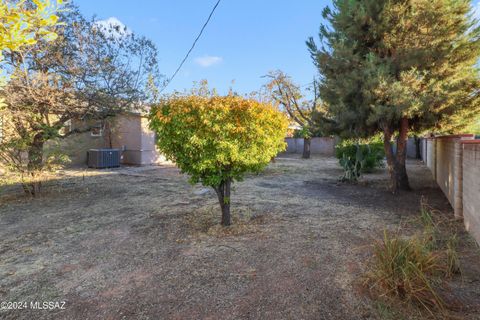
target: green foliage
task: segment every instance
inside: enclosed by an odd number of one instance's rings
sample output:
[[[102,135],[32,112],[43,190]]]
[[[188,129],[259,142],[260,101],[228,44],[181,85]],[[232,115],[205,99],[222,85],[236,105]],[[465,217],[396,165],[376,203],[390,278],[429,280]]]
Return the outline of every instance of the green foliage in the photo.
[[[475,135],[480,135],[480,116],[479,114],[466,129],[465,132],[472,133],[477,134]]]
[[[341,166],[344,170],[344,175],[339,179],[342,181],[348,181],[352,182],[356,181],[360,178],[362,169],[363,165],[364,167],[365,160],[362,153],[361,153],[359,148],[357,148],[353,156],[349,156],[345,153],[342,153],[340,159],[339,157],[339,162]]]
[[[272,80],[264,86],[273,101],[279,105],[279,109],[285,113],[289,120],[296,123],[302,129],[294,131],[295,137],[308,139],[314,137],[323,135],[323,128],[318,126],[318,122],[313,118],[322,116],[322,104],[320,100],[317,85],[317,81],[315,78],[312,85],[306,88],[306,91],[311,91],[311,99],[307,98],[308,93],[302,92],[301,87],[294,83],[290,76],[279,70],[268,73],[266,77]]]
[[[333,0],[333,9],[327,7],[322,14],[328,23],[320,27],[320,47],[311,37],[307,43],[313,59],[321,75],[320,94],[330,114],[335,119],[337,131],[343,136],[369,136],[379,131],[387,130],[391,133],[399,130],[401,118],[408,118],[408,128],[417,132],[433,129],[438,132],[452,132],[460,130],[480,112],[479,91],[480,83],[476,65],[480,54],[480,27],[470,14],[471,1],[435,0],[404,1],[398,0]]]
[[[356,181],[364,173],[372,172],[375,168],[382,167],[385,155],[384,153],[383,144],[378,142],[368,143],[359,143],[352,140],[344,140],[335,147],[336,158],[339,159],[339,163],[344,170],[344,174],[341,178],[341,180],[348,181]]]
[[[333,0],[333,8],[327,7],[322,14],[326,22],[320,29],[319,46],[311,37],[307,42],[312,58],[322,77],[319,87],[320,96],[326,107],[325,114],[328,121],[324,127],[343,137],[368,137],[382,131],[385,141],[390,143],[397,134],[397,152],[385,151],[390,174],[392,193],[401,190],[410,190],[406,168],[406,153],[404,141],[410,132],[421,133],[427,131],[453,133],[463,130],[480,111],[480,81],[477,65],[480,55],[480,26],[471,13],[471,1],[467,0]]]
[[[305,139],[312,138],[313,135],[312,134],[308,127],[302,127],[301,129],[297,130],[294,131],[293,136],[295,138],[303,138]]]
[[[247,172],[258,172],[265,168],[273,157],[285,149],[284,139],[287,127],[287,121],[283,114],[270,105],[232,95],[226,96],[173,95],[151,110],[150,117],[150,126],[157,134],[157,144],[161,152],[170,160],[174,161],[183,172],[189,174],[192,183],[200,182],[204,185],[216,188],[224,182],[230,180],[241,180]]]

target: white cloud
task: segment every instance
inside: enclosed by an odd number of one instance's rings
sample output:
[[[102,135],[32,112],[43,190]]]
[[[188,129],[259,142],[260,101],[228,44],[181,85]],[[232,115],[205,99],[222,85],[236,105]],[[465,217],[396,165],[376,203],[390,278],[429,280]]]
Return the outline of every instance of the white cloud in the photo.
[[[195,58],[195,63],[196,63],[202,67],[209,67],[220,63],[223,61],[223,57],[205,55],[205,56]]]
[[[125,36],[131,34],[132,32],[128,27],[117,18],[115,17],[109,17],[109,18],[102,20],[96,21],[95,24],[97,26],[107,35],[117,38]]]

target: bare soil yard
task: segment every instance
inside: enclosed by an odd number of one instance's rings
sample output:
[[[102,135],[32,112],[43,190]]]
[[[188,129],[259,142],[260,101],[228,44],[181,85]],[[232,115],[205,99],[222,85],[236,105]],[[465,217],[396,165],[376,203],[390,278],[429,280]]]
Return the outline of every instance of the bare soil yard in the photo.
[[[421,196],[425,197],[430,205],[453,216],[447,200],[433,181],[429,172],[420,162],[410,162],[409,169],[412,185],[415,191],[394,196],[386,191],[388,180],[384,170],[368,175],[357,185],[338,183],[341,171],[335,159],[318,157],[310,160],[284,157],[271,164],[263,174],[250,176],[243,182],[234,184],[232,204],[236,225],[226,230],[219,227],[220,212],[215,193],[200,186],[190,186],[187,178],[174,167],[154,167],[126,168],[104,171],[66,171],[46,185],[45,194],[36,200],[16,196],[12,187],[4,189],[0,211],[0,301],[66,301],[65,310],[14,310],[0,311],[0,319],[380,319],[386,316],[380,308],[363,294],[359,281],[373,239],[381,237],[384,228],[396,229],[401,221],[418,215]],[[480,319],[480,257],[477,249],[466,234],[462,234],[461,256],[463,275],[452,283],[452,295],[459,304],[458,315],[465,319]]]

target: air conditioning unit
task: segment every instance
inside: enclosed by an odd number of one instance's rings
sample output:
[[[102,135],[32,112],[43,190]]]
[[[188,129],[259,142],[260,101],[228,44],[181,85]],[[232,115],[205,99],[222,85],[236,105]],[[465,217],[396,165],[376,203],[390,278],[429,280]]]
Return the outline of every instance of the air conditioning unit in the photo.
[[[118,149],[90,149],[87,154],[87,161],[88,167],[93,168],[111,168],[120,166],[120,159],[121,151]]]

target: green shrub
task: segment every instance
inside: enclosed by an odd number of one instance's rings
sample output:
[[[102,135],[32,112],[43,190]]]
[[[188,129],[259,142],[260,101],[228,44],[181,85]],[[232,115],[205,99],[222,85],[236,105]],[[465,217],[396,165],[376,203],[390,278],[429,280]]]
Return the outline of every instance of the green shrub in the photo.
[[[300,129],[296,129],[293,134],[293,138],[299,138],[301,139],[310,138],[312,137],[312,133],[311,133],[309,128],[307,127],[303,127]]]
[[[345,172],[341,179],[342,180],[355,181],[359,178],[361,174],[371,172],[376,168],[383,167],[383,160],[385,156],[382,142],[361,143],[355,142],[352,140],[344,140],[336,146],[335,151],[340,164]]]
[[[350,158],[359,158],[358,154],[361,153],[361,159],[364,163],[362,167],[362,173],[366,173],[370,172],[374,169],[383,166],[383,161],[385,157],[384,149],[383,144],[379,143],[361,144],[355,143],[351,141],[345,141],[336,146],[336,157],[340,160],[345,157]]]
[[[353,156],[346,153],[342,153],[339,162],[343,169],[344,169],[344,173],[340,180],[345,181],[357,181],[360,176],[362,172],[362,168],[365,164],[365,160],[359,148],[357,148]]]

